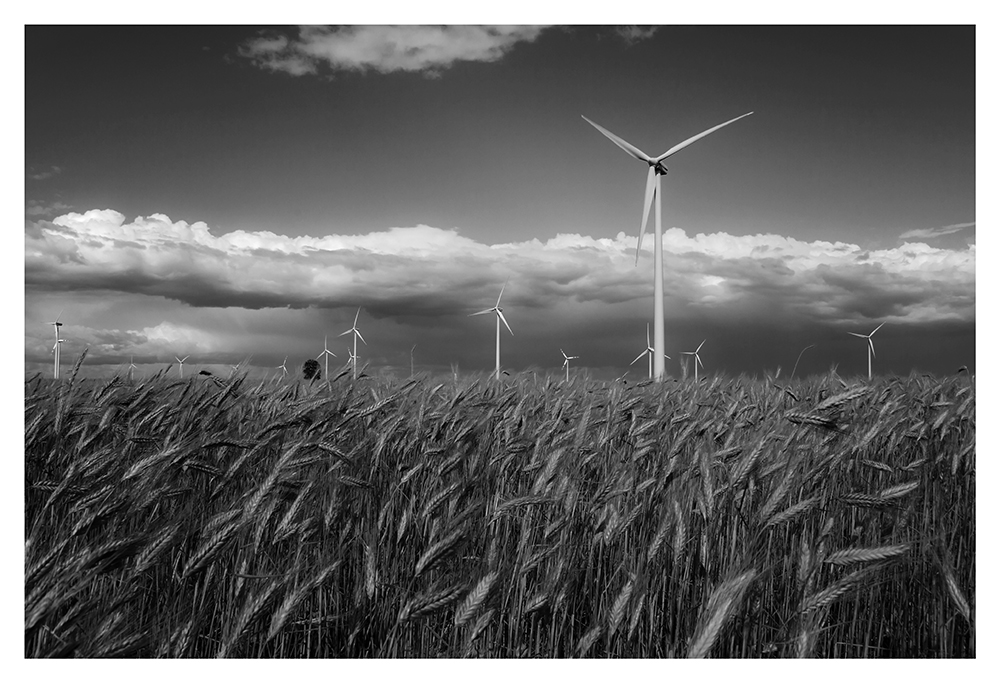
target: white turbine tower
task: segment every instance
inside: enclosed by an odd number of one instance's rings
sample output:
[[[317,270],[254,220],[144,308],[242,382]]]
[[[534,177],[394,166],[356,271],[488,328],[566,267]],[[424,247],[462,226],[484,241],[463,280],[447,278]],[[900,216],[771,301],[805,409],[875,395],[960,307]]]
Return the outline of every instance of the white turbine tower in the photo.
[[[638,264],[638,258],[649,213],[650,205],[655,198],[654,219],[655,226],[654,239],[654,350],[653,359],[655,380],[662,382],[665,370],[663,361],[664,351],[663,285],[662,240],[661,207],[662,201],[661,176],[667,174],[667,169],[661,162],[693,143],[717,130],[753,113],[749,112],[696,135],[676,145],[657,157],[651,157],[629,143],[585,117],[584,119],[632,157],[647,164],[649,168],[647,175],[642,217],[637,245],[636,264]]]
[[[681,354],[688,355],[694,355],[694,360],[695,382],[698,383],[698,367],[700,364],[703,368],[703,364],[698,354],[706,340],[704,340],[698,346],[695,351],[686,351]]]
[[[64,325],[59,320],[63,311],[61,311],[54,321],[48,323],[54,325],[55,343],[50,353],[54,353],[54,379],[59,379],[60,359],[60,349],[59,345],[65,340],[60,339],[59,328]]]
[[[329,382],[328,361],[330,356],[337,357],[334,353],[328,349],[327,338],[328,337],[324,336],[324,350],[317,356],[317,360],[322,357],[324,358],[324,374]]]
[[[653,357],[655,353],[654,348],[650,345],[649,330],[649,326],[647,323],[647,348],[629,364],[632,365],[644,356],[648,356],[649,378],[653,378]],[[670,359],[665,353],[663,358]]]
[[[183,377],[183,364],[189,357],[189,355],[181,359],[176,356],[175,357],[179,364],[179,373],[181,380]]]
[[[353,352],[349,351],[350,359],[353,369],[353,379],[357,380],[357,348],[356,344],[359,337],[366,346],[367,344],[357,327],[357,323],[360,312],[360,306],[357,312],[354,323],[350,329],[337,336],[342,336],[353,333]]]
[[[850,332],[851,335],[868,340],[868,354],[867,358],[868,362],[868,377],[870,381],[872,377],[872,359],[875,355],[873,343],[871,338],[885,323],[884,321],[870,333],[866,335]]]
[[[500,301],[507,282],[505,281],[495,306],[472,314],[468,317],[487,314],[492,312],[496,314],[497,318],[496,327],[496,367],[495,374],[498,381],[500,378],[500,322],[502,321],[512,336],[513,333],[503,314],[503,310],[500,306]]]
[[[567,356],[564,351],[560,347],[560,350],[564,358],[564,362],[563,365],[566,369],[566,382],[569,382],[569,361],[575,359],[579,359],[579,356]]]
[[[59,362],[60,352],[60,346],[65,340],[61,338],[56,338],[55,342],[50,352],[54,354],[55,360],[54,359],[55,366],[54,379],[58,379]]]

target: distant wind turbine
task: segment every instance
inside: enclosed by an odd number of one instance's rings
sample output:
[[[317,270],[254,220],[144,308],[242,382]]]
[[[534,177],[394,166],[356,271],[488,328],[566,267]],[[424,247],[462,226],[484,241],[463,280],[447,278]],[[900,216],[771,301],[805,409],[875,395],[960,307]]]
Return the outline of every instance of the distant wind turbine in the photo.
[[[700,364],[703,368],[703,364],[698,354],[706,340],[702,340],[704,341],[699,345],[695,351],[686,351],[681,353],[687,355],[694,355],[694,360],[695,382],[698,383],[698,367]]]
[[[327,338],[328,337],[324,336],[324,349],[317,357],[317,361],[320,357],[324,358],[324,374],[329,382],[328,361],[330,356],[336,357],[336,355],[328,349]]]
[[[569,382],[569,361],[575,359],[579,359],[579,356],[567,356],[565,352],[560,348],[560,350],[564,358],[564,362],[563,365],[566,369],[566,382]]]
[[[655,353],[654,348],[650,345],[649,330],[649,326],[647,322],[647,348],[629,364],[632,365],[644,356],[648,356],[649,378],[653,378],[653,357]],[[665,353],[663,358],[670,359]]]
[[[134,363],[134,356],[130,356],[130,363],[128,368],[129,378],[130,382],[134,381],[134,370],[138,368]]]
[[[350,352],[350,362],[352,363],[353,371],[353,379],[357,380],[357,339],[360,337],[363,343],[367,344],[357,327],[357,323],[360,312],[360,307],[358,308],[353,327],[337,336],[342,336],[353,333],[354,337],[353,352]]]
[[[179,371],[180,377],[182,380],[183,376],[183,364],[189,357],[189,355],[181,359],[176,356],[175,357],[179,364]]]
[[[58,320],[61,317],[62,311],[60,311],[55,320],[49,323],[54,326],[55,338],[55,344],[50,352],[54,354],[54,379],[59,379],[60,359],[60,345],[64,340],[60,339],[59,328],[64,324]]]
[[[496,367],[495,372],[497,380],[500,380],[500,322],[502,321],[512,336],[513,333],[503,314],[503,310],[500,306],[500,301],[507,282],[505,281],[495,306],[469,315],[469,317],[487,314],[492,312],[496,314],[497,318],[496,329]]]
[[[584,116],[585,120],[632,157],[647,164],[649,168],[647,175],[642,217],[637,245],[636,260],[637,265],[643,237],[651,203],[655,198],[654,219],[655,226],[654,239],[654,346],[653,363],[656,382],[663,381],[665,369],[663,360],[664,350],[663,284],[662,241],[661,213],[662,193],[660,176],[665,175],[668,169],[662,164],[664,160],[702,138],[754,112],[745,114],[711,128],[676,145],[657,157],[651,157],[629,143]]]
[[[873,343],[871,337],[886,323],[883,322],[867,335],[850,332],[848,333],[854,336],[868,340],[868,375],[869,381],[872,377],[872,359],[875,355]]]
[[[281,370],[281,377],[283,378],[288,375],[288,371],[286,366],[287,360],[287,354],[281,365],[276,367],[275,369]]]

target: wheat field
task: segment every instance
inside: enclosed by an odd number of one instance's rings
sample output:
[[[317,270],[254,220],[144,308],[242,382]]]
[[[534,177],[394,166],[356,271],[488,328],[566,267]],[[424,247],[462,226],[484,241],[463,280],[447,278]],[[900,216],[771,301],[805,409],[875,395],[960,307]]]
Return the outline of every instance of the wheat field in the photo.
[[[914,375],[848,382],[832,373],[783,385],[743,377],[658,385],[515,377],[501,384],[486,377],[351,380],[345,371],[328,381],[269,384],[211,378],[90,381],[27,379],[25,390],[25,657],[42,657],[630,657],[975,657],[975,380]]]

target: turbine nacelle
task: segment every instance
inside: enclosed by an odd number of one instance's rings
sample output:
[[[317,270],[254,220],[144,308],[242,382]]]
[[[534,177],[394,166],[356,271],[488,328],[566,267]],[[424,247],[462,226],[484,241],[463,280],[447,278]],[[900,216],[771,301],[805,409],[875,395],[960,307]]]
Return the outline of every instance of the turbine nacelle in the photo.
[[[648,162],[649,166],[654,169],[655,173],[658,175],[666,175],[669,169],[663,165],[662,162],[658,162],[654,159],[650,159]]]

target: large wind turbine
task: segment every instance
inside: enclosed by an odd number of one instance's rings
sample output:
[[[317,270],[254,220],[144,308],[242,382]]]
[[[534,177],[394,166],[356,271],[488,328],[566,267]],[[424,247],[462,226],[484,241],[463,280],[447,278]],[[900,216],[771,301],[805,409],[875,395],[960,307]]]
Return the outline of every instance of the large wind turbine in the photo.
[[[636,260],[637,264],[651,203],[655,198],[654,219],[655,226],[654,239],[654,350],[653,359],[655,380],[662,381],[664,376],[664,361],[663,277],[661,212],[662,194],[660,176],[665,175],[668,169],[663,165],[663,161],[691,144],[725,126],[753,113],[750,112],[713,127],[678,144],[657,157],[651,157],[629,143],[584,116],[584,119],[632,157],[647,164],[649,168],[647,175],[642,217],[637,245]]]
[[[873,343],[871,337],[886,323],[883,322],[867,335],[850,332],[851,335],[868,340],[868,375],[869,381],[872,377],[872,359],[875,355]]]
[[[700,364],[703,368],[703,364],[698,354],[706,340],[703,340],[698,346],[695,351],[686,351],[681,354],[688,355],[694,355],[694,360],[695,382],[698,383],[698,367]]]
[[[358,308],[353,327],[337,336],[342,336],[353,333],[354,337],[353,352],[350,352],[350,362],[352,363],[353,371],[353,379],[357,380],[357,349],[356,344],[359,337],[363,343],[367,344],[357,327],[357,323],[360,312],[360,307]]]
[[[647,322],[647,348],[629,364],[632,365],[644,356],[648,356],[649,378],[653,378],[653,356],[655,352],[654,348],[650,345],[649,330],[649,326]],[[663,358],[670,359],[665,353]]]
[[[581,357],[575,356],[567,356],[564,351],[560,347],[560,350],[564,358],[564,363],[563,365],[566,369],[566,382],[569,382],[569,361],[573,359],[578,359]]]
[[[181,359],[176,356],[175,357],[179,364],[179,373],[181,380],[183,377],[183,364],[189,357],[189,355]]]
[[[514,335],[502,313],[503,309],[499,307],[500,301],[507,282],[506,280],[498,297],[497,304],[493,307],[472,314],[468,317],[486,314],[493,312],[497,314],[496,333],[496,368],[495,372],[497,381],[500,379],[500,322],[502,321],[512,335]]]
[[[65,340],[60,339],[59,328],[64,324],[59,321],[62,312],[61,310],[54,321],[48,323],[54,325],[55,339],[55,343],[51,352],[54,354],[54,379],[59,379],[60,359],[60,349],[59,345]]]
[[[330,356],[337,357],[334,353],[328,349],[327,338],[328,337],[324,336],[324,350],[317,356],[317,360],[322,357],[324,357],[324,374],[329,382],[328,361]]]
[[[284,378],[288,376],[288,371],[286,366],[287,360],[287,354],[281,365],[276,367],[275,369],[281,370],[281,377]]]

